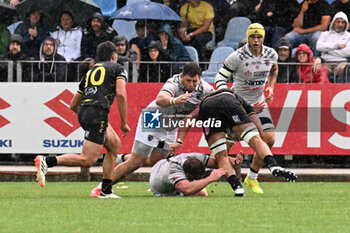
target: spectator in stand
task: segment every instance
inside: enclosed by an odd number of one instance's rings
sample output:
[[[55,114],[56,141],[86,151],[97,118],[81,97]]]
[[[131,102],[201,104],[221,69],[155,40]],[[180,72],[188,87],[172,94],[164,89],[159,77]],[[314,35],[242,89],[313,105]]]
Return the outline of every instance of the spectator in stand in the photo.
[[[135,29],[137,34],[137,37],[132,38],[129,43],[130,48],[136,52],[137,54],[137,61],[140,62],[141,60],[141,44],[142,42],[145,38],[145,21],[143,20],[138,20],[135,25]],[[139,69],[139,65],[138,63],[138,67]]]
[[[143,54],[142,59],[142,61],[151,62],[153,63],[142,63],[140,67],[139,77],[138,78],[138,82],[165,82],[170,78],[172,74],[171,65],[164,63],[159,63],[159,61],[168,61],[170,60],[168,56],[163,52],[162,45],[160,41],[151,41],[148,47],[148,53]]]
[[[317,50],[321,52],[321,59],[327,68],[328,76],[336,76],[341,74],[345,66],[346,66],[347,58],[350,57],[350,34],[347,30],[348,26],[348,18],[344,12],[338,12],[334,17],[328,31],[322,32],[317,42],[316,46]]]
[[[75,61],[81,59],[81,48],[82,32],[82,28],[74,23],[74,18],[71,12],[66,11],[61,14],[60,21],[60,25],[58,26],[56,31],[49,33],[56,41],[57,49],[57,53],[61,55],[68,61]],[[70,63],[67,65],[68,73],[67,71],[68,78],[67,76],[67,81],[80,81],[77,78],[78,74],[77,73],[77,63]]]
[[[0,54],[4,54],[6,52],[8,45],[9,40],[11,36],[11,34],[9,30],[7,28],[5,24],[0,23]]]
[[[73,17],[72,13],[66,11],[61,14],[60,20],[60,24],[57,28],[57,30],[50,33],[51,37],[55,38],[57,46],[57,53],[65,57],[66,61],[70,61],[77,60],[81,55],[81,48],[80,48],[82,37],[82,28],[74,23]]]
[[[28,18],[24,20],[25,21],[18,25],[14,32],[16,34],[20,34],[23,38],[26,49],[26,54],[28,58],[35,58],[39,52],[40,50],[40,46],[44,38],[49,35],[44,25],[43,20],[40,13],[37,9],[39,8],[35,7],[28,13]]]
[[[8,60],[13,61],[13,80],[16,81],[17,75],[17,61],[20,60],[26,60],[26,56],[23,51],[23,39],[21,35],[17,34],[13,34],[10,38],[6,52],[0,59],[1,60]],[[5,63],[0,63],[0,82],[7,82],[8,80],[8,64],[7,62]],[[23,63],[22,64],[22,74],[28,74],[29,68],[29,64]],[[22,77],[22,81],[29,81],[27,80],[26,79],[27,75],[23,75]]]
[[[212,39],[213,33],[213,27],[214,11],[212,6],[208,3],[204,1],[198,0],[190,0],[180,8],[180,15],[183,21],[181,26],[179,29],[179,38],[183,41],[184,45],[189,45],[193,46],[197,50],[200,61],[205,61],[205,47],[206,43]]]
[[[293,48],[297,47],[300,43],[307,43],[310,47],[315,57],[319,56],[319,53],[316,49],[316,44],[321,32],[327,30],[331,19],[331,15],[329,3],[324,0],[304,0],[301,6],[300,11],[298,15],[294,20],[293,27],[293,31],[289,32],[285,37],[291,42]]]
[[[141,61],[142,57],[144,53],[148,53],[148,45],[149,45],[151,41],[159,39],[157,35],[158,30],[160,25],[159,26],[159,22],[150,20],[148,20],[147,25],[146,25],[145,21],[140,21],[135,25],[138,36],[138,37],[131,39],[131,48],[138,53],[138,61]],[[147,33],[145,30],[146,27]]]
[[[159,28],[158,33],[158,35],[162,44],[162,48],[164,51],[169,57],[171,61],[191,61],[191,59],[186,49],[181,41],[172,34],[172,32],[171,28],[169,24],[164,24]]]
[[[334,18],[334,16],[336,13],[341,11],[345,13],[349,19],[350,15],[350,0],[335,0],[331,5],[332,18]],[[347,29],[350,30],[350,24],[349,24]]]
[[[179,0],[151,0],[151,1],[157,2],[169,7],[173,10],[179,15],[180,11],[180,9],[183,4],[180,4]],[[178,34],[177,34],[180,23],[177,21],[168,21],[167,23],[169,24],[172,30],[173,35],[176,37],[178,37]]]
[[[97,45],[103,42],[108,41],[112,41],[113,37],[117,35],[117,32],[105,22],[105,21],[102,14],[98,12],[95,12],[89,22],[87,27],[84,29],[81,44],[81,51],[82,57],[83,59],[88,58],[95,58]]]
[[[133,62],[137,60],[137,53],[133,50],[129,48],[127,39],[126,38],[124,35],[113,36],[112,42],[116,45],[117,54],[118,54],[117,62],[123,66],[124,66],[124,63],[128,62],[129,64],[128,77],[130,81],[132,78],[133,70],[133,66],[132,62]]]
[[[277,51],[278,55],[278,73],[277,82],[280,83],[297,83],[300,81],[299,80],[295,65],[285,64],[283,63],[290,63],[295,61],[292,57],[292,50],[291,45],[289,41],[283,37],[276,42],[276,45],[275,50]]]
[[[61,82],[65,81],[66,69],[66,64],[62,63],[58,63],[55,61],[65,61],[65,58],[57,53],[57,46],[54,38],[49,36],[44,39],[41,46],[39,57],[40,62],[36,65],[33,66],[38,68],[34,72],[34,81],[45,82]]]
[[[266,32],[265,37],[264,44],[270,47],[275,47],[277,41],[292,29],[293,20],[297,17],[299,10],[299,4],[297,0],[265,0],[261,2],[261,6],[258,10],[256,16],[256,21],[263,25],[264,25],[265,31]]]
[[[325,66],[321,64],[321,59],[319,58],[314,59],[312,55],[312,52],[308,45],[304,44],[300,44],[297,49],[295,53],[296,58],[296,62],[301,63],[308,63],[310,64],[305,64],[297,65],[296,67],[300,82],[305,83],[329,83],[329,81],[326,67]],[[312,65],[309,63],[313,63]]]
[[[350,65],[346,65],[344,69],[343,70],[343,71],[339,76],[335,77],[335,83],[350,83]]]
[[[229,21],[230,17],[229,18],[230,13],[229,11],[230,5],[227,0],[205,0],[213,6],[215,16],[213,21],[215,34],[215,41],[218,42],[223,40],[225,34],[228,21]]]

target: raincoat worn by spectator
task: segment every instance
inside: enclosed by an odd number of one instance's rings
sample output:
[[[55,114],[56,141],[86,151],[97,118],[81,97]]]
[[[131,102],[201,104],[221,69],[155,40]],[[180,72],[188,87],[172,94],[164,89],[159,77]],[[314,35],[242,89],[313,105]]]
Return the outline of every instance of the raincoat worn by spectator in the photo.
[[[49,35],[49,34],[45,26],[44,21],[45,20],[40,13],[40,12],[35,9],[32,9],[28,14],[27,18],[25,19],[23,23],[19,24],[16,28],[14,32],[16,34],[20,34],[23,38],[26,50],[26,54],[28,58],[32,58],[36,57],[40,50],[40,46],[44,38]],[[29,32],[30,30],[28,29],[35,29],[37,33],[37,35],[35,36],[31,36]],[[40,16],[31,16],[36,14]],[[39,21],[37,23],[36,20],[37,20]]]
[[[3,60],[8,61],[6,60],[13,61],[13,81],[17,81],[17,61],[22,60],[26,60],[26,56],[24,53],[24,44],[22,36],[18,34],[13,34],[8,42],[7,48],[5,53],[4,55],[0,57],[0,61]],[[4,63],[0,62],[0,82],[7,82],[8,80],[8,64],[9,63],[5,62]],[[29,64],[27,63],[21,63],[22,73],[22,81],[29,81],[27,80],[26,79],[27,75],[30,70]],[[17,43],[18,47],[10,49],[10,45],[13,43]]]
[[[304,83],[329,83],[327,71],[325,66],[321,65],[320,69],[316,72],[312,72],[312,67],[313,65],[308,64],[304,64],[302,65],[298,65],[296,66],[297,72],[301,82]],[[298,53],[301,52],[306,52],[308,55],[308,59],[307,63],[313,63],[316,61],[315,60],[312,56],[312,52],[310,48],[305,44],[300,44],[302,45],[299,45],[295,53],[296,59],[297,62],[301,62],[298,59]]]
[[[171,61],[191,61],[191,59],[186,49],[181,41],[173,35],[171,28],[169,24],[164,24],[159,28],[158,33],[164,32],[168,34],[169,38],[168,41],[167,46],[165,49],[163,43],[163,48],[164,52],[168,55]]]
[[[172,66],[166,63],[157,63],[160,61],[169,61],[169,57],[163,52],[160,41],[151,41],[148,47],[148,52],[142,54],[142,61],[153,62],[151,63],[141,63],[139,75],[138,80],[138,82],[165,82],[171,77],[172,73]],[[151,57],[151,53],[155,53],[156,52],[151,52],[151,49],[154,49],[158,51],[158,55],[155,59]]]
[[[57,46],[55,42],[55,39],[49,36],[44,39],[44,40],[41,45],[40,49],[39,58],[40,61],[37,65],[35,62],[34,67],[37,67],[34,71],[34,81],[45,82],[61,82],[65,81],[66,69],[66,64],[64,63],[58,63],[54,61],[66,61],[65,58],[57,53]],[[54,49],[53,47],[53,52],[52,54],[48,54],[45,50],[45,43],[53,43]]]
[[[116,31],[106,23],[104,19],[102,14],[98,12],[94,13],[89,22],[87,27],[84,29],[81,44],[81,51],[82,59],[89,58],[95,58],[96,54],[96,49],[99,44],[106,41],[112,41],[113,37],[117,35]],[[94,18],[96,18],[100,21],[101,25],[102,33],[98,36],[96,36],[95,32],[91,25],[91,20],[92,22]]]

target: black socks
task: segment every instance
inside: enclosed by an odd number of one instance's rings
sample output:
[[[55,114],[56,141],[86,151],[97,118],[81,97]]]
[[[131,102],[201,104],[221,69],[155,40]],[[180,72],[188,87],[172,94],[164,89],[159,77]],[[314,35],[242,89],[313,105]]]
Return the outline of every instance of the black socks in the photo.
[[[111,194],[112,192],[112,180],[110,179],[103,179],[102,182],[102,192],[105,194]]]
[[[231,175],[231,176],[227,178],[228,183],[230,184],[233,190],[234,190],[239,186],[241,186],[241,184],[236,175]]]
[[[48,156],[50,157],[46,157],[45,160],[48,167],[53,167],[57,165],[57,159],[56,157]]]
[[[270,170],[271,170],[272,167],[277,167],[278,165],[275,159],[272,155],[267,155],[264,159],[265,164],[267,165]]]

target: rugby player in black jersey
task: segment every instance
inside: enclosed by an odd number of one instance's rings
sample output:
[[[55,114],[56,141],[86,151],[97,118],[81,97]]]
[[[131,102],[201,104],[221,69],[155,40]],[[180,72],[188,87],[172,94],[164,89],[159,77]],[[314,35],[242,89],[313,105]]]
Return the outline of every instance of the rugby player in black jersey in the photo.
[[[60,156],[50,157],[46,157],[39,155],[35,158],[35,164],[37,168],[37,178],[39,185],[43,187],[46,182],[45,175],[49,167],[58,166],[74,166],[91,167],[97,160],[100,156],[104,145],[107,151],[103,164],[103,174],[102,191],[99,197],[104,198],[119,198],[117,195],[113,194],[111,176],[121,144],[120,139],[111,126],[108,121],[108,116],[110,109],[115,97],[117,98],[118,107],[121,120],[120,129],[124,132],[123,136],[129,133],[130,129],[127,123],[127,102],[126,83],[128,75],[121,65],[117,64],[117,52],[114,44],[108,41],[100,44],[97,48],[97,62],[86,74],[80,82],[78,90],[70,104],[70,108],[78,114],[78,119],[81,126],[85,131],[84,143],[81,154],[65,154]]]

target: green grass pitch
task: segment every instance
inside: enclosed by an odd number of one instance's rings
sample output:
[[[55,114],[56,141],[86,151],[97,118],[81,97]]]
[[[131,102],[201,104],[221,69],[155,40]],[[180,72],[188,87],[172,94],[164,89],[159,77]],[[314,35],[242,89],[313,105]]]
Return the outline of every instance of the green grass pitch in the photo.
[[[207,187],[209,197],[153,197],[151,193],[147,182],[128,182],[117,184],[114,188],[114,192],[122,197],[121,199],[101,199],[89,197],[89,192],[98,183],[56,183],[52,182],[41,188],[35,183],[24,183],[2,182],[0,186],[0,232],[12,233],[19,232],[81,233],[114,232],[122,233],[127,232],[157,232],[161,233],[170,232],[192,233],[197,232],[221,233],[232,232],[320,232],[350,232],[350,183],[261,183],[265,193],[261,195],[253,194],[249,188],[245,187],[245,197],[241,198],[233,197],[233,192],[226,182],[214,183]]]

